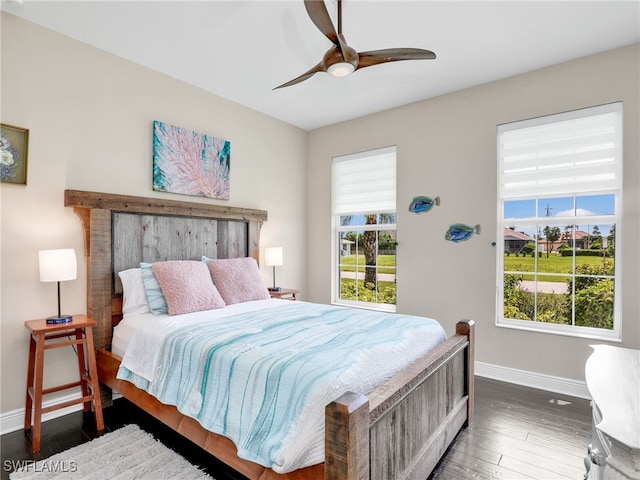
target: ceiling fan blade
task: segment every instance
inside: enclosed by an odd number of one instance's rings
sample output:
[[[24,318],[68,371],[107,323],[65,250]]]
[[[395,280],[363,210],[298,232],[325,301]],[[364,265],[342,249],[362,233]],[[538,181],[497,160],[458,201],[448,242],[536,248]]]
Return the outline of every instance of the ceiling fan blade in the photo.
[[[305,7],[312,21],[316,26],[338,49],[344,61],[351,64],[355,67],[357,66],[358,58],[357,52],[347,44],[345,39],[341,32],[341,0],[338,0],[338,13],[339,27],[337,33],[328,13],[324,0],[304,0]]]
[[[436,54],[429,50],[414,48],[393,48],[391,49],[386,49],[363,52],[359,53],[358,69],[389,62],[408,60],[413,60],[436,59]]]
[[[312,21],[321,32],[333,43],[338,47],[340,43],[337,33],[326,8],[324,0],[304,0],[305,7]]]
[[[285,83],[274,88],[273,90],[291,86],[299,83],[312,77],[315,73],[327,71],[321,62],[309,70],[301,75]]]

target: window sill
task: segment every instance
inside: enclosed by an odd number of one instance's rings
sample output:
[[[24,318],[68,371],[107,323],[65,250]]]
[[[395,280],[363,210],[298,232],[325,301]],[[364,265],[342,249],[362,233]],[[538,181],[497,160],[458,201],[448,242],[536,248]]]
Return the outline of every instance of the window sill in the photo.
[[[615,330],[606,330],[584,327],[579,327],[521,320],[505,319],[497,319],[496,326],[502,328],[506,328],[558,335],[619,343],[622,343],[620,332]]]
[[[376,311],[395,313],[396,311],[396,305],[384,304],[375,304],[362,302],[343,300],[339,300],[337,301],[333,301],[332,305],[348,307],[357,308]]]

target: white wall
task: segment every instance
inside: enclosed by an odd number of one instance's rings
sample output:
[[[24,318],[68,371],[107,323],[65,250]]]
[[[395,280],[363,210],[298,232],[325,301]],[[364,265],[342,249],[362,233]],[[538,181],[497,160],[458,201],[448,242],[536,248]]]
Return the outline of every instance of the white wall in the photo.
[[[624,145],[623,244],[622,281],[623,347],[640,348],[639,293],[640,250],[639,145],[639,47],[634,45],[346,122],[310,132],[307,168],[308,204],[308,233],[307,282],[310,301],[329,302],[331,298],[331,165],[332,157],[390,145],[397,145],[398,210],[398,259],[397,293],[398,312],[430,316],[440,320],[451,335],[457,320],[471,318],[477,322],[476,361],[575,380],[584,380],[584,364],[591,351],[588,346],[598,341],[495,327],[496,248],[491,243],[503,241],[496,235],[497,175],[496,126],[503,123],[620,100],[624,101]],[[481,225],[482,234],[460,244],[444,241],[444,234],[449,225],[456,222]],[[415,195],[441,196],[442,205],[419,217],[408,212],[408,204]]]
[[[28,337],[23,321],[51,315],[57,311],[55,283],[39,283],[37,258],[39,249],[74,247],[78,258],[78,280],[62,283],[62,310],[69,313],[86,313],[86,265],[80,220],[71,209],[63,206],[64,189],[73,189],[202,202],[268,210],[269,219],[262,228],[261,246],[284,246],[285,265],[278,268],[278,284],[300,287],[305,293],[305,178],[306,132],[231,102],[2,12],[1,88],[2,122],[30,129],[27,186],[2,183],[0,192],[1,224],[1,396],[0,414],[24,407]],[[231,140],[231,197],[228,202],[162,193],[152,191],[152,123],[154,119]],[[46,352],[45,386],[73,381],[75,356],[70,348]],[[265,284],[271,283],[271,269],[263,267]]]

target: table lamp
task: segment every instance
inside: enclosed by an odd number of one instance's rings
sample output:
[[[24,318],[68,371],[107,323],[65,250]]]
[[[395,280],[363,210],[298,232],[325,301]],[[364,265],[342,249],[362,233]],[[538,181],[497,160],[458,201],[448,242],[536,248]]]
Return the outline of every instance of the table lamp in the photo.
[[[276,286],[275,266],[283,266],[283,251],[282,247],[271,247],[265,249],[265,266],[273,266],[273,287],[268,288],[271,291],[279,291],[282,289]]]
[[[77,276],[77,267],[75,249],[57,249],[53,250],[39,250],[39,269],[41,282],[57,282],[58,286],[57,290],[58,296],[58,315],[47,317],[46,322],[50,324],[67,323],[72,321],[72,315],[61,315],[60,288],[60,281],[76,280]]]

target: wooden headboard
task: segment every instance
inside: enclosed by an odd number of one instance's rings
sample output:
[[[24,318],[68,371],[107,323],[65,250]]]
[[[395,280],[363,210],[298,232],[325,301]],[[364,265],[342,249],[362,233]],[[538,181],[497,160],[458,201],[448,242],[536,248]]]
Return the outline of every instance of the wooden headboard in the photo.
[[[139,266],[140,261],[151,262],[167,260],[200,260],[203,255],[212,258],[231,258],[251,256],[259,262],[259,237],[262,224],[267,218],[267,211],[206,204],[73,190],[65,190],[65,206],[73,208],[75,213],[81,218],[84,230],[85,254],[87,258],[87,315],[96,320],[98,326],[93,329],[95,348],[111,347],[112,327],[121,318],[122,300],[122,287],[116,272]]]

